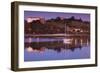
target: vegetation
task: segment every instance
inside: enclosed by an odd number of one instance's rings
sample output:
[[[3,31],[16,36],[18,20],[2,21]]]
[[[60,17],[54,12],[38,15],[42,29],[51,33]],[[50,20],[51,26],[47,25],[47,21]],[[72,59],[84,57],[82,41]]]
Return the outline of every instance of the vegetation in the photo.
[[[47,20],[45,20],[45,23],[41,23],[39,20],[35,21],[33,21],[30,23],[29,24],[26,20],[24,21],[25,25],[25,34],[58,34],[63,33],[61,34],[66,33],[83,33],[90,34],[90,22],[84,21],[83,22],[81,18],[79,19],[74,19],[76,18],[72,16],[71,18],[67,19],[66,18],[62,19],[59,17],[54,18],[56,19],[52,18]]]

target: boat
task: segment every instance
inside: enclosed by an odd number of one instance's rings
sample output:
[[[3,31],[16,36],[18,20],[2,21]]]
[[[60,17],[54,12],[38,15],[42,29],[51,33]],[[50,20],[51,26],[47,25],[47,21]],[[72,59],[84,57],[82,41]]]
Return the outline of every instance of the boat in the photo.
[[[73,39],[63,39],[63,43],[66,44],[71,44]]]

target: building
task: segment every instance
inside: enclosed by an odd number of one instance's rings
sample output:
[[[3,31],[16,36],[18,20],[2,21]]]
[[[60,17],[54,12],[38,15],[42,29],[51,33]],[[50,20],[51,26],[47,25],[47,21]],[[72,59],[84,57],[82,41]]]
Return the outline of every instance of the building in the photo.
[[[39,21],[44,24],[45,22],[45,18],[39,17],[29,17],[25,20],[29,23],[30,23],[34,21]]]

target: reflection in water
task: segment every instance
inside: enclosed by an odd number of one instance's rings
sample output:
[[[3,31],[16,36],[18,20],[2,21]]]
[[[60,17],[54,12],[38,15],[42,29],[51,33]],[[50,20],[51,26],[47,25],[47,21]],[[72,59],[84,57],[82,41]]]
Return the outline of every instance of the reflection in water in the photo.
[[[25,52],[24,56],[25,54],[24,58],[25,56],[24,60],[27,61],[35,61],[50,60],[54,60],[69,59],[76,59],[89,58],[90,56],[90,48],[89,44],[90,46],[89,42],[90,44],[90,39],[86,37],[66,37],[68,38],[63,37],[47,38],[43,38],[37,37],[35,38],[26,38],[25,41]],[[68,55],[69,55],[71,56],[69,58]],[[55,56],[57,57],[52,57]],[[73,54],[71,55],[69,54]]]

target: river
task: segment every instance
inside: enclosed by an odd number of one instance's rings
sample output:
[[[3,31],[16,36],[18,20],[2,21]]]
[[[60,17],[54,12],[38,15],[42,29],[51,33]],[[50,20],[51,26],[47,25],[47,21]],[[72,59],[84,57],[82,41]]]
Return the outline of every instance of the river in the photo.
[[[24,57],[24,59],[25,62],[32,61],[41,61],[56,60],[63,60],[78,59],[83,59],[90,58],[90,42],[89,37],[66,37],[68,38],[62,37],[48,38],[49,37],[45,38],[41,37],[43,38],[37,37],[35,38],[26,38],[25,41]]]

